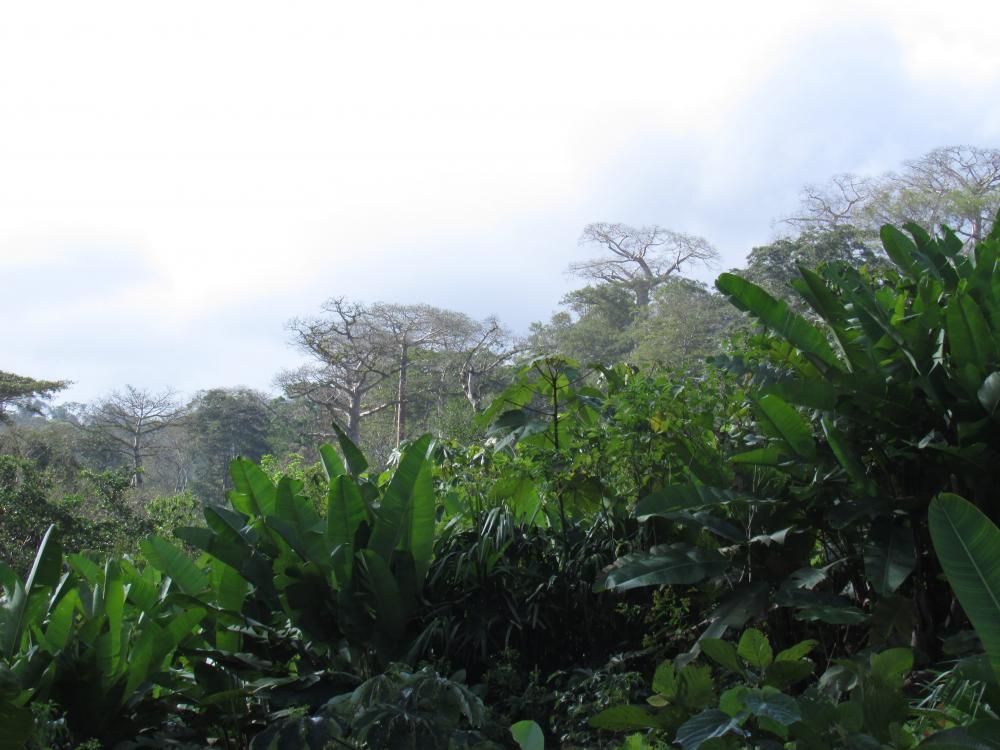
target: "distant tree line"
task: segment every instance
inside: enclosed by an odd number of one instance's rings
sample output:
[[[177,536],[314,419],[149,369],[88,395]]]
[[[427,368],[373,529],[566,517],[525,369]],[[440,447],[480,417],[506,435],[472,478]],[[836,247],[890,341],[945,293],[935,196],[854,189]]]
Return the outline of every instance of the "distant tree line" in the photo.
[[[288,321],[289,342],[308,357],[307,365],[275,375],[278,396],[240,387],[212,388],[183,401],[177,393],[127,385],[89,404],[46,404],[70,383],[0,371],[0,510],[7,508],[0,525],[26,525],[5,535],[10,545],[28,544],[46,518],[75,523],[88,544],[123,545],[141,524],[176,524],[179,516],[197,523],[200,504],[221,502],[230,486],[226,466],[239,455],[258,461],[266,455],[275,467],[310,466],[317,461],[311,447],[331,438],[335,422],[374,460],[384,465],[408,438],[427,432],[468,443],[483,437],[475,418],[508,383],[520,361],[539,354],[561,353],[585,363],[629,362],[647,368],[696,370],[747,323],[715,290],[690,277],[698,267],[716,267],[720,255],[707,239],[656,225],[638,227],[602,222],[586,225],[579,240],[585,256],[568,268],[586,284],[564,296],[560,309],[521,338],[493,317],[478,321],[463,313],[422,304],[400,304],[331,298],[316,313]],[[937,149],[877,178],[843,174],[803,190],[800,207],[777,224],[780,234],[770,244],[752,248],[739,274],[798,306],[790,285],[799,265],[813,268],[836,259],[876,276],[887,266],[876,236],[882,222],[951,226],[970,250],[987,231],[1000,203],[1000,151],[959,146]],[[106,524],[117,514],[128,521],[116,531]]]

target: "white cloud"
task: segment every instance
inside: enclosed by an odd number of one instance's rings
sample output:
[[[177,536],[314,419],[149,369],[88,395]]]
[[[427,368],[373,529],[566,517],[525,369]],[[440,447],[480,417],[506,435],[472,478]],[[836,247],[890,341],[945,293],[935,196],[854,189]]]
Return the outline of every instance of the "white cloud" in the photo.
[[[595,217],[668,223],[709,234],[714,214],[696,206],[745,199],[776,156],[741,148],[775,144],[754,122],[775,123],[773,109],[811,108],[808,90],[792,103],[770,84],[787,73],[788,59],[815,70],[824,63],[807,55],[811,38],[835,38],[862,24],[883,29],[889,55],[914,79],[997,81],[995,52],[973,54],[968,43],[995,27],[980,12],[971,32],[962,25],[960,9],[851,3],[477,3],[179,2],[162,5],[128,2],[9,3],[0,19],[0,274],[32,268],[38,291],[0,300],[3,318],[31,322],[38,338],[68,326],[78,341],[92,340],[126,323],[170,345],[146,349],[124,339],[102,366],[86,359],[86,351],[28,354],[24,340],[0,332],[0,349],[35,376],[70,377],[92,367],[88,395],[144,373],[184,387],[213,384],[237,371],[214,320],[252,320],[266,330],[242,335],[279,360],[281,320],[312,309],[326,295],[412,298],[425,289],[437,304],[473,303],[516,320],[553,306],[566,282],[560,275],[582,223]],[[146,270],[86,298],[63,299],[44,283],[55,267],[77,267],[80,277],[108,272],[73,263],[97,248],[111,247]],[[672,176],[673,206],[642,197],[623,167],[642,174],[643,162],[686,170]],[[519,306],[504,309],[504,291],[520,286],[532,290]],[[268,363],[244,382],[263,386],[282,362]],[[817,131],[796,141],[803,150],[827,137]],[[189,368],[156,360],[164,347]],[[149,372],[130,371],[123,363],[149,359]]]

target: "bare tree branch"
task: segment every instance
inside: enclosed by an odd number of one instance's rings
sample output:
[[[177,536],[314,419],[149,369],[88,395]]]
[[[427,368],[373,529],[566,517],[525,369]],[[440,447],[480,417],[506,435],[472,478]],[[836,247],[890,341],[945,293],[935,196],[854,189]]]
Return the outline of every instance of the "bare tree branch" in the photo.
[[[586,226],[579,241],[580,245],[601,247],[605,252],[597,257],[570,264],[569,271],[579,276],[603,282],[624,284],[635,293],[637,306],[644,307],[648,306],[651,291],[687,266],[699,264],[709,266],[719,258],[718,252],[708,241],[701,237],[673,231],[656,225],[637,228],[618,223],[594,223]]]

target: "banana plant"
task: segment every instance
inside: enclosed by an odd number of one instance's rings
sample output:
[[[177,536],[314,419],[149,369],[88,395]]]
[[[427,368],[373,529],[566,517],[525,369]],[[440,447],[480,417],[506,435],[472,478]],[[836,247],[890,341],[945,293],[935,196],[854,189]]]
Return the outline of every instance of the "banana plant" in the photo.
[[[335,652],[343,642],[358,655],[371,649],[383,662],[400,654],[406,640],[402,638],[411,615],[420,603],[422,588],[434,551],[436,500],[432,481],[431,436],[424,436],[402,449],[395,471],[378,481],[370,476],[364,456],[341,430],[339,440],[346,464],[331,445],[321,446],[320,453],[328,479],[325,519],[302,493],[301,482],[284,476],[275,482],[253,462],[237,458],[229,467],[235,489],[229,495],[230,508],[205,507],[206,528],[178,528],[175,536],[205,553],[201,561],[192,561],[177,545],[156,536],[145,542],[142,549],[155,567],[175,581],[184,593],[252,622],[279,625],[274,612]],[[211,580],[211,571],[229,584],[230,592],[224,599],[222,589]]]
[[[184,674],[168,670],[180,646],[200,644],[199,626],[207,613],[201,608],[175,605],[170,585],[161,587],[158,574],[150,568],[141,571],[127,559],[106,561],[102,567],[85,555],[64,556],[51,528],[42,540],[29,575],[23,582],[4,570],[0,623],[4,648],[5,728],[0,728],[0,739],[20,736],[32,701],[55,701],[65,710],[69,727],[79,738],[98,737],[110,743],[162,722],[167,703],[146,700],[155,685],[162,698],[188,686]]]

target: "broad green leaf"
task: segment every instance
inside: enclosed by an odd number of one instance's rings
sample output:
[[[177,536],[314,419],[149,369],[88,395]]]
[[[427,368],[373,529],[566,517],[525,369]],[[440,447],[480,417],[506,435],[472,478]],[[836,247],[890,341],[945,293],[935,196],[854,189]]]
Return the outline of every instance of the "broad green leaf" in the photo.
[[[703,652],[710,658],[721,666],[736,674],[746,676],[746,671],[738,656],[736,647],[730,642],[715,638],[702,638],[698,642]]]
[[[649,518],[679,511],[691,511],[737,503],[770,502],[766,500],[752,497],[745,494],[692,482],[687,484],[670,485],[643,498],[636,505],[634,513],[639,521],[645,521]]]
[[[761,689],[751,689],[743,696],[744,704],[756,717],[764,717],[786,727],[801,720],[801,714],[798,704],[795,699],[771,687],[765,687]]]
[[[766,669],[773,661],[773,650],[767,637],[760,631],[754,628],[748,628],[741,636],[737,650],[739,655],[748,663],[760,669]]]
[[[342,461],[333,446],[325,443],[319,447],[319,452],[327,479],[331,480],[335,477],[346,474],[346,470]]]
[[[354,561],[354,540],[358,527],[367,519],[367,510],[359,490],[351,477],[340,475],[331,479],[327,501],[327,541],[334,553],[334,566],[339,587],[348,587],[351,581]]]
[[[719,704],[719,709],[728,715],[734,717],[739,717],[742,713],[745,717],[747,710],[743,701],[745,695],[749,689],[746,685],[739,684],[724,691],[720,697]]]
[[[689,664],[679,671],[678,678],[678,684],[677,699],[678,703],[688,709],[694,710],[701,709],[713,704],[716,700],[715,685],[711,675],[711,668],[707,666],[699,666]]]
[[[775,662],[788,661],[796,661],[804,657],[815,649],[820,643],[815,640],[806,640],[800,642],[789,648],[779,652],[775,658]]]
[[[595,591],[614,590],[622,591],[645,586],[671,584],[692,584],[724,572],[729,566],[729,560],[718,551],[693,547],[682,544],[655,546],[648,551],[626,555],[615,562],[611,570],[593,586]]]
[[[301,536],[309,532],[319,531],[320,519],[318,515],[307,498],[297,493],[301,484],[284,475],[279,481],[276,489],[275,504],[275,516],[291,525]]]
[[[343,430],[334,422],[333,427],[337,435],[339,444],[346,460],[351,473],[355,478],[364,473],[368,467],[368,463],[363,454],[355,444]]]
[[[673,700],[676,696],[678,687],[674,664],[668,660],[659,664],[655,671],[652,683],[652,688],[654,692],[667,698]]]
[[[198,595],[206,588],[208,581],[205,573],[196,566],[186,553],[162,537],[152,536],[140,543],[140,547],[143,553],[153,566],[172,579],[184,593],[194,596]]]
[[[525,720],[511,724],[510,731],[514,741],[518,743],[520,750],[544,750],[544,736],[540,727],[536,722],[529,720]]]
[[[237,510],[257,517],[261,517],[274,515],[275,507],[276,489],[274,484],[261,468],[251,461],[241,458],[236,458],[230,464],[230,473],[235,489],[230,498]]]
[[[914,260],[917,250],[916,246],[911,239],[894,226],[888,224],[881,227],[880,236],[887,254],[893,262],[907,273],[913,279],[919,278],[921,274]]]
[[[79,607],[79,595],[77,589],[71,589],[62,597],[53,609],[46,626],[45,635],[46,642],[53,650],[54,654],[67,646],[72,635],[75,615]]]
[[[775,395],[764,395],[757,400],[757,415],[762,431],[769,436],[780,439],[797,455],[809,461],[815,460],[816,454],[816,445],[812,435],[811,425],[797,410]]]
[[[984,315],[975,301],[968,294],[958,293],[950,299],[945,312],[946,334],[952,359],[957,368],[971,363],[980,372],[984,372],[988,365],[996,360],[992,333]]]
[[[979,719],[964,727],[957,727],[936,733],[927,739],[918,746],[919,750],[1000,750],[1000,720],[994,719]]]
[[[237,613],[241,612],[250,588],[246,580],[233,568],[216,560],[212,565],[211,576],[216,603],[221,609]],[[227,630],[221,620],[217,620],[215,644],[218,649],[234,653],[240,651],[241,643],[241,636],[239,632]]]
[[[868,619],[868,615],[858,608],[851,606],[823,605],[810,605],[798,608],[794,616],[796,620],[809,621],[819,621],[836,625],[851,625],[865,623]]]
[[[764,447],[742,452],[731,456],[730,461],[735,464],[744,464],[770,466],[778,466],[787,455],[783,456],[781,449],[776,445],[769,445]]]
[[[1000,399],[1000,372],[993,372],[985,378],[977,393],[979,401],[989,414],[994,414]]]
[[[588,719],[588,724],[593,727],[613,731],[627,731],[639,729],[656,728],[661,725],[657,715],[650,712],[646,707],[635,705],[619,705],[601,711]]]
[[[0,747],[4,750],[16,750],[27,746],[27,742],[35,735],[35,721],[31,709],[16,706],[10,701],[0,698]]]
[[[363,563],[369,588],[374,598],[373,607],[375,615],[376,626],[390,638],[398,639],[404,631],[407,619],[402,596],[398,585],[387,562],[378,554],[370,549],[365,549],[358,552]]]
[[[33,625],[34,613],[40,618],[44,605],[43,601],[56,586],[62,573],[62,549],[54,534],[55,526],[50,524],[40,543],[26,581],[23,585],[15,577],[13,591],[8,591],[6,600],[0,608],[0,645],[2,654],[11,658],[20,648],[22,636],[29,625]]]
[[[707,709],[693,717],[680,726],[677,731],[674,742],[681,745],[682,750],[697,750],[707,741],[730,734],[736,734],[741,736],[745,733],[739,728],[739,721],[718,709]]]
[[[965,612],[983,643],[995,673],[1000,677],[1000,529],[973,505],[957,495],[943,493],[931,502],[928,515],[931,537],[941,565]]]
[[[804,318],[791,310],[785,302],[777,300],[758,286],[734,274],[724,273],[716,280],[716,287],[731,300],[736,307],[749,312],[759,319],[761,323],[783,337],[793,346],[813,358],[816,363],[828,369],[837,370],[841,369],[841,364],[830,346],[824,333],[812,325]]]
[[[837,460],[844,469],[854,486],[865,494],[874,494],[874,489],[871,481],[867,476],[864,468],[857,456],[855,450],[850,446],[831,420],[825,417],[820,421],[827,441]]]
[[[368,547],[388,563],[394,550],[398,548],[411,553],[421,580],[429,564],[433,545],[434,519],[434,502],[430,463],[426,455],[431,436],[425,435],[409,446],[403,453],[379,507]]]
[[[916,567],[916,554],[912,530],[898,520],[882,518],[873,523],[864,552],[865,571],[874,590],[881,596],[887,596],[895,592]]]
[[[811,660],[802,659],[793,661],[789,660],[775,661],[767,668],[764,684],[778,688],[783,688],[805,679],[814,673],[815,665]]]
[[[54,588],[58,583],[63,571],[62,548],[54,534],[55,526],[50,524],[41,541],[25,584],[26,593],[30,596],[37,590],[43,588]]]
[[[913,667],[914,656],[910,648],[899,647],[885,650],[871,656],[870,661],[872,673],[881,676],[890,684],[902,685],[905,677]]]
[[[105,690],[109,689],[119,674],[123,653],[122,628],[126,595],[121,573],[118,565],[109,560],[105,566],[104,599],[104,612],[108,622],[106,649],[98,651],[99,663],[102,674],[102,686]]]

